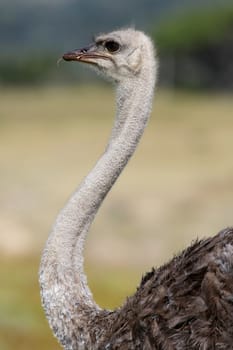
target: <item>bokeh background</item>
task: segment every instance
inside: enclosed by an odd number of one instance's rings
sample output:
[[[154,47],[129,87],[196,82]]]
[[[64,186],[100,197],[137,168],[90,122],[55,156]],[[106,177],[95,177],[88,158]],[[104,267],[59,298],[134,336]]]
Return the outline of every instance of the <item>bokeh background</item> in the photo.
[[[40,305],[39,289],[37,276],[41,252],[55,216],[73,190],[90,169],[104,149],[114,116],[114,93],[112,87],[78,64],[61,62],[58,68],[56,61],[65,51],[88,44],[93,34],[129,25],[147,31],[155,41],[160,62],[160,72],[151,121],[135,155],[104,203],[91,229],[86,247],[85,260],[89,283],[97,301],[101,306],[111,308],[120,305],[124,298],[135,290],[143,272],[166,261],[195,239],[211,235],[233,224],[233,13],[232,0],[166,0],[122,0],[114,1],[98,0],[0,0],[0,350],[48,349],[55,350],[60,348],[49,329]]]

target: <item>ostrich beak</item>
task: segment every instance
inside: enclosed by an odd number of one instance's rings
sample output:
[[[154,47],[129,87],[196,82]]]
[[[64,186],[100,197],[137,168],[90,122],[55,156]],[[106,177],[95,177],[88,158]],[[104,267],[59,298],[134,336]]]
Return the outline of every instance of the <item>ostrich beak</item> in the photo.
[[[93,44],[88,47],[80,49],[79,49],[65,53],[62,58],[66,61],[77,61],[94,64],[97,64],[96,60],[101,59],[110,59],[110,56],[106,53],[101,53],[97,52],[97,49],[95,45]]]

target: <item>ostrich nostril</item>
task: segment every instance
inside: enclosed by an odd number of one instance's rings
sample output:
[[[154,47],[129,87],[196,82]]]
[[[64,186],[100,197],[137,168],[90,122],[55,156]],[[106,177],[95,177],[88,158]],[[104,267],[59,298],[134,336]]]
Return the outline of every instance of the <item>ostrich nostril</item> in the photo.
[[[82,53],[87,53],[88,49],[89,48],[83,48],[79,51]]]

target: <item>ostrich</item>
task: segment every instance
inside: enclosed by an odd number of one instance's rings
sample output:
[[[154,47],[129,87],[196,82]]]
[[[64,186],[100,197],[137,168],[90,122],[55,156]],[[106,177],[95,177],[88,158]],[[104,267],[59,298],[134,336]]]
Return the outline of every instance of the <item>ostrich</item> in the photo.
[[[157,67],[152,41],[142,32],[131,29],[125,29],[97,36],[92,44],[85,48],[64,54],[63,60],[85,62],[115,82],[116,86],[117,111],[114,125],[105,151],[92,170],[85,178],[58,215],[42,255],[40,270],[40,280],[42,303],[49,323],[55,335],[65,350],[125,349],[129,350],[142,349],[178,350],[191,349],[233,349],[233,228],[227,228],[211,238],[197,241],[162,267],[152,270],[144,276],[134,295],[128,298],[121,307],[113,311],[101,309],[94,301],[83,269],[83,249],[88,230],[102,202],[132,155],[140,139],[149,117],[152,103]]]

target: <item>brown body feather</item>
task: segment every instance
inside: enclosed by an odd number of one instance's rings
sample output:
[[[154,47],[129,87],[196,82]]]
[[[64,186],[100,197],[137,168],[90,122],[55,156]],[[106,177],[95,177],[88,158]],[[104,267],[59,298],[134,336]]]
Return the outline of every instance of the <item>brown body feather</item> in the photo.
[[[111,320],[106,339],[99,345],[97,349],[146,350],[152,349],[165,350],[178,350],[191,349],[196,350],[233,349],[233,227],[222,231],[214,237],[196,242],[165,265],[148,273],[142,280],[140,285],[134,296],[128,298],[124,306],[108,316]]]

